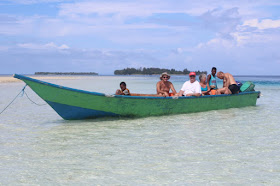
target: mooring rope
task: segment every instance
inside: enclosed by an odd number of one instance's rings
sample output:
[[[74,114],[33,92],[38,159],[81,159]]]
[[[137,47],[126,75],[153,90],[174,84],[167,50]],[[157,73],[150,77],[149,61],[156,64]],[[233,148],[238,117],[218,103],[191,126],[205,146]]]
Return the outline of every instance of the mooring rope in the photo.
[[[10,106],[21,93],[23,93],[27,85],[26,84],[23,88],[11,102],[3,109],[0,113],[1,114]]]
[[[29,98],[29,97],[25,91],[25,89],[27,85],[27,83],[22,89],[12,101],[0,112],[0,115],[14,102],[19,95],[23,96],[25,94],[30,101],[35,104],[39,106],[47,105],[45,104],[38,104]]]
[[[30,99],[30,98],[24,90],[24,93],[26,96],[32,103],[37,105],[40,106],[47,105],[45,104],[39,104]]]

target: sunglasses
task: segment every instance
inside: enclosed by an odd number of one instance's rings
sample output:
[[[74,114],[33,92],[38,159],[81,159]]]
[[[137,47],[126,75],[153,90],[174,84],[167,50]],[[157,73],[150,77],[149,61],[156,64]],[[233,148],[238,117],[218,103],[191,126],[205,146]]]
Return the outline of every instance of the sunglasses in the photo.
[[[189,76],[192,77],[196,77],[193,75]]]
[[[165,76],[166,77],[162,77],[165,79],[169,78]]]

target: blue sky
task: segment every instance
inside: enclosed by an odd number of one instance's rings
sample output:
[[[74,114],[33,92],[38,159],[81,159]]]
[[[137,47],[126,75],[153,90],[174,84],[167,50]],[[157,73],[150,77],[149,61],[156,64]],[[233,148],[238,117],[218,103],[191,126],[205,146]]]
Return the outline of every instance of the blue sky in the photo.
[[[199,1],[183,0],[176,1],[172,0],[86,0],[1,0],[0,5],[0,74],[8,74],[19,73],[30,74],[40,71],[79,72],[96,72],[100,74],[113,74],[114,70],[129,67],[139,68],[145,67],[173,68],[180,70],[187,68],[191,70],[206,70],[210,72],[212,66],[216,66],[219,70],[238,75],[279,75],[280,59],[280,0],[258,0],[254,1],[248,0],[203,0]]]

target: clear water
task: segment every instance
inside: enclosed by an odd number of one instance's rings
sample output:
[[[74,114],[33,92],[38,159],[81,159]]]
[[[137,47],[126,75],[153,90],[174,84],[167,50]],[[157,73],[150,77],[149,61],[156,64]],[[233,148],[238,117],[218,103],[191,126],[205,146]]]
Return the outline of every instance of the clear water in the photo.
[[[238,109],[233,109],[167,116],[128,119],[124,118],[110,118],[76,121],[66,121],[60,118],[48,105],[40,106],[31,103],[25,96],[17,98],[15,102],[0,116],[0,184],[5,185],[135,185],[160,185],[165,184],[176,185],[235,184],[274,185],[279,184],[280,178],[280,77],[236,77],[236,79],[243,82],[248,80],[253,81],[256,85],[255,89],[261,91],[263,96],[257,102],[257,106]],[[155,93],[155,85],[158,80],[157,76],[97,76],[93,77],[84,77],[74,80],[45,80],[54,83],[80,89],[113,94],[119,86],[119,81],[125,81],[131,92],[148,93]],[[21,83],[0,83],[0,111],[20,92],[25,84]],[[186,78],[185,76],[172,76],[170,80],[174,83],[176,89],[178,92]],[[28,87],[26,91],[30,98],[40,104],[45,103]]]

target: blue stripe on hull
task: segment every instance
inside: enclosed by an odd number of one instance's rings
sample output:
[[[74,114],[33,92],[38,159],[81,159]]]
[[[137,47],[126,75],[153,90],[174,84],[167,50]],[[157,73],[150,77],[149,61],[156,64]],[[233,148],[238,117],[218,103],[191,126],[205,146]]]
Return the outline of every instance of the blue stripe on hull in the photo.
[[[91,118],[96,118],[110,116],[118,116],[120,115],[116,114],[108,112],[101,111],[90,109],[83,108],[74,106],[57,103],[49,101],[46,101],[63,119],[68,120],[75,120]]]

